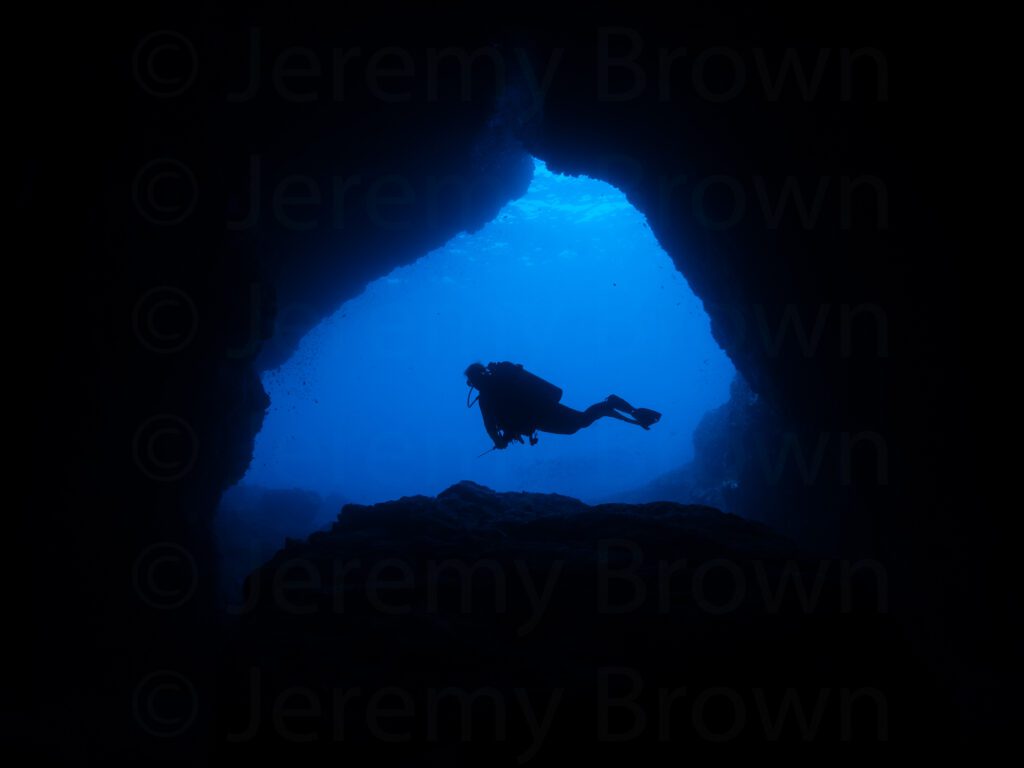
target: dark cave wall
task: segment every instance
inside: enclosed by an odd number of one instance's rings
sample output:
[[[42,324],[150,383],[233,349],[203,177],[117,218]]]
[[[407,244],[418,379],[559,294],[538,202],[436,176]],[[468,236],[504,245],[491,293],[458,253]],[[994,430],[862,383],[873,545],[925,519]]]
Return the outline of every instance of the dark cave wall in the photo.
[[[885,437],[893,428],[884,378],[896,350],[915,349],[921,342],[907,321],[916,287],[892,270],[912,244],[889,222],[895,210],[907,221],[920,203],[898,172],[900,161],[881,137],[905,107],[888,99],[893,61],[869,45],[847,70],[843,57],[859,49],[806,47],[762,48],[763,17],[708,18],[696,13],[680,27],[699,41],[729,39],[730,46],[686,45],[673,26],[610,27],[604,42],[600,30],[582,28],[572,39],[575,52],[554,80],[542,126],[527,144],[556,170],[596,174],[620,187],[648,218],[652,228],[706,306],[716,337],[752,387],[780,416],[783,429],[751,436],[752,464],[744,483],[761,503],[744,511],[823,547],[869,546],[869,529],[856,530],[863,520],[836,507],[867,486],[885,493],[885,465],[901,458]],[[819,87],[814,98],[804,98],[793,82],[774,97],[768,81],[789,54],[806,63],[821,62]],[[806,211],[785,196],[787,189],[803,195]],[[806,458],[806,471],[782,456]],[[555,47],[565,39],[555,32],[546,41]],[[609,98],[593,99],[606,86]]]
[[[40,78],[50,90],[23,83],[25,103],[33,105],[18,143],[31,149],[24,161],[20,223],[46,306],[20,357],[33,375],[24,392],[35,422],[25,441],[31,446],[33,489],[27,516],[29,536],[39,546],[28,564],[38,622],[26,643],[40,663],[19,672],[18,688],[37,710],[31,738],[66,759],[83,750],[169,763],[203,751],[213,705],[218,571],[210,526],[219,495],[245,471],[267,402],[254,360],[278,320],[281,331],[260,360],[265,366],[283,358],[304,331],[368,281],[493,218],[502,204],[524,192],[533,166],[497,132],[484,133],[494,105],[486,92],[471,102],[443,97],[379,112],[357,82],[343,110],[334,102],[285,110],[276,92],[237,105],[224,97],[245,82],[249,25],[260,27],[266,51],[306,39],[327,51],[340,34],[336,26],[254,13],[248,24],[216,18],[118,18],[86,40],[67,32]],[[175,102],[152,92],[132,69],[133,52],[150,31],[171,26],[191,41],[203,67],[187,97]],[[189,713],[189,695],[169,717],[195,718],[199,725],[170,740],[146,730],[147,674],[170,669],[192,683],[200,711]],[[380,37],[395,45],[389,22],[368,29],[347,18],[341,35],[365,47]],[[357,177],[340,214],[328,197],[336,181]],[[434,32],[410,23],[410,47]],[[69,596],[59,611],[41,611],[57,593]],[[168,183],[146,191],[156,173]],[[324,192],[319,204],[307,196],[314,187]],[[251,170],[258,158],[261,179],[254,182]],[[318,226],[295,225],[313,214]],[[252,216],[254,194],[263,214]]]
[[[890,569],[895,605],[913,615],[922,650],[935,664],[963,663],[952,675],[987,679],[966,628],[930,645],[924,641],[942,609],[957,612],[984,635],[986,573],[973,573],[970,593],[959,590],[965,571],[992,543],[988,533],[963,534],[961,505],[970,472],[951,457],[968,426],[961,402],[960,319],[943,311],[951,285],[949,242],[959,226],[942,191],[964,166],[948,156],[940,172],[931,162],[948,138],[936,130],[937,94],[964,77],[936,49],[942,36],[907,36],[898,23],[883,36],[868,8],[836,25],[801,14],[782,19],[764,11],[693,8],[673,27],[637,8],[495,23],[472,17],[472,11],[397,7],[391,16],[253,9],[237,15],[212,5],[196,16],[153,10],[115,18],[68,18],[61,34],[30,18],[20,51],[39,65],[34,78],[19,81],[16,97],[27,106],[17,127],[21,177],[18,216],[27,268],[41,308],[17,351],[34,377],[25,384],[33,495],[26,514],[35,551],[30,571],[35,594],[69,596],[61,611],[46,613],[30,641],[47,661],[17,680],[65,738],[58,750],[93,742],[101,752],[126,736],[147,759],[171,759],[203,747],[202,728],[170,741],[148,738],[125,703],[152,669],[180,669],[201,691],[201,724],[208,707],[216,570],[209,525],[219,494],[246,466],[266,402],[255,368],[282,360],[305,330],[371,279],[434,248],[458,230],[479,226],[526,187],[529,167],[515,140],[559,171],[596,175],[624,189],[705,303],[717,337],[756,391],[777,409],[784,431],[760,436],[768,456],[788,443],[812,453],[826,439],[820,472],[809,480],[794,465],[777,477],[753,466],[750,513],[831,551],[876,556]],[[294,45],[309,47],[327,69],[331,48],[401,46],[419,56],[430,47],[522,46],[536,73],[558,60],[542,110],[532,110],[525,77],[513,71],[502,101],[476,79],[467,101],[457,72],[439,75],[436,101],[426,98],[422,76],[409,79],[419,98],[383,105],[358,77],[347,80],[344,100],[333,99],[330,76],[311,77],[318,99],[293,102],[266,84],[254,99],[228,100],[243,85],[254,26],[266,61]],[[728,101],[705,98],[683,83],[667,102],[653,88],[624,101],[597,100],[596,31],[607,24],[636,29],[647,51],[684,45],[695,53],[724,44],[746,56],[747,88]],[[761,46],[776,61],[794,43],[806,62],[841,29],[845,40],[884,51],[892,96],[880,101],[867,85],[845,101],[827,70],[820,98],[765,100],[750,53]],[[874,196],[856,194],[848,228],[828,195],[819,222],[808,228],[792,213],[767,226],[757,200],[756,178],[775,191],[791,178],[810,195],[824,176],[832,185],[864,175],[882,179],[887,196],[888,226],[880,227]],[[181,96],[133,69],[133,57],[148,34],[169,28],[187,38],[201,66]],[[734,179],[746,194],[746,213],[728,227],[708,223],[694,206],[692,181]],[[170,608],[139,585],[150,547],[182,547],[165,575],[188,600]],[[762,337],[790,310],[813,332],[821,315],[820,345],[810,355],[792,337],[776,349]],[[886,357],[866,321],[843,347],[843,307],[877,307],[886,329]],[[879,435],[885,449],[886,484],[879,483],[876,442],[861,443],[845,466],[835,445],[861,432]],[[176,174],[156,202],[145,195],[147,180],[162,169]],[[706,200],[715,222],[731,210],[709,191]],[[157,332],[148,322],[154,299],[166,301]],[[261,215],[250,224],[256,166]],[[335,185],[353,178],[339,211]]]

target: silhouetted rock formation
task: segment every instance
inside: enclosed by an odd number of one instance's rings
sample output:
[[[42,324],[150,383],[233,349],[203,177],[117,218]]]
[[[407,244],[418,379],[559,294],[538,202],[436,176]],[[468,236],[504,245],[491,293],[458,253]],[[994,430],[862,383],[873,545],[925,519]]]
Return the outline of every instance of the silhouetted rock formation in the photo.
[[[290,539],[305,538],[315,530],[331,523],[342,504],[339,498],[326,498],[312,491],[297,489],[276,489],[245,485],[230,488],[222,498],[214,524],[220,560],[222,601],[236,602],[241,592],[245,577],[253,570],[267,561]]]
[[[468,755],[514,762],[517,756],[644,754],[648,748],[681,755],[717,741],[828,740],[878,741],[933,714],[913,709],[924,677],[889,616],[886,578],[878,563],[818,559],[758,524],[706,507],[667,503],[590,505],[556,494],[500,493],[464,480],[434,497],[414,496],[371,506],[347,505],[331,529],[290,544],[250,577],[226,661],[230,672],[221,688],[225,707],[220,760],[244,762],[262,756],[287,757],[297,738],[308,739],[307,753],[398,759],[426,751],[442,761],[454,745]]]
[[[33,64],[14,80],[13,139],[18,191],[11,265],[23,290],[40,295],[27,322],[12,323],[18,410],[31,416],[11,444],[28,446],[30,499],[24,510],[31,560],[18,614],[37,618],[22,651],[38,665],[15,665],[12,699],[36,704],[30,736],[44,757],[142,764],[203,762],[214,701],[220,626],[212,518],[221,493],[244,474],[267,402],[258,373],[286,356],[304,332],[371,281],[490,218],[528,185],[531,152],[554,170],[595,175],[625,191],[707,308],[715,335],[752,388],[780,415],[778,431],[763,437],[771,458],[791,442],[822,462],[763,475],[749,491],[770,523],[849,557],[878,558],[889,576],[893,613],[934,679],[956,694],[950,737],[982,740],[1019,718],[1001,688],[1007,657],[1019,655],[1005,571],[1014,566],[1003,506],[981,503],[975,466],[978,371],[973,345],[1010,325],[991,317],[994,259],[1006,251],[991,228],[996,197],[983,173],[1008,163],[976,88],[991,85],[999,105],[1012,90],[981,46],[992,20],[980,11],[944,15],[874,3],[787,11],[761,4],[692,3],[675,9],[669,25],[663,3],[580,4],[560,15],[551,4],[506,26],[483,5],[400,2],[375,10],[353,3],[322,4],[314,12],[267,4],[197,13],[186,6],[141,4],[98,18],[93,7],[26,6],[14,23],[11,59]],[[147,731],[133,706],[150,673],[175,669],[197,692],[174,739]],[[182,603],[152,605],[133,577],[156,545],[178,553]],[[511,78],[500,84],[485,56],[462,66],[456,56],[431,70],[428,57],[452,49],[469,54],[493,45]],[[579,644],[561,655],[555,633],[548,658],[581,657],[606,638],[592,624],[566,630]],[[310,632],[295,661],[319,670],[337,655]],[[640,638],[662,638],[661,624],[641,622],[633,633],[601,626],[641,658]],[[784,188],[798,186],[807,211],[822,188],[824,203],[812,225],[792,202],[777,216]],[[780,667],[746,645],[736,657],[754,681]],[[819,59],[827,67],[819,94],[808,99],[792,74],[792,56],[810,81]],[[632,42],[641,42],[645,86],[633,95]],[[277,667],[285,662],[266,635],[252,645]],[[884,442],[886,475],[879,474],[871,432]],[[868,435],[844,462],[843,439]],[[922,709],[943,698],[921,688]],[[248,97],[254,62],[261,91]]]
[[[706,413],[700,420],[693,434],[694,458],[684,465],[660,476],[640,487],[612,495],[607,502],[642,503],[661,500],[705,504],[753,519],[760,517],[758,491],[761,485],[757,480],[758,465],[752,460],[758,435],[763,435],[771,419],[764,402],[753,393],[741,376],[736,376],[731,384],[729,401]]]

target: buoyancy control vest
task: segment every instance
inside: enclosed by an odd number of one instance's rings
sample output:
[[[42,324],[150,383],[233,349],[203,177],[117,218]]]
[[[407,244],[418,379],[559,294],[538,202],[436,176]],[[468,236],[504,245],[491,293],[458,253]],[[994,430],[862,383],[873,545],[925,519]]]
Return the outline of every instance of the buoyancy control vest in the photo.
[[[486,367],[488,378],[488,400],[493,404],[497,425],[506,438],[522,441],[521,436],[532,435],[536,430],[536,417],[545,410],[558,403],[563,395],[562,389],[523,368],[522,364],[504,361],[489,363]]]

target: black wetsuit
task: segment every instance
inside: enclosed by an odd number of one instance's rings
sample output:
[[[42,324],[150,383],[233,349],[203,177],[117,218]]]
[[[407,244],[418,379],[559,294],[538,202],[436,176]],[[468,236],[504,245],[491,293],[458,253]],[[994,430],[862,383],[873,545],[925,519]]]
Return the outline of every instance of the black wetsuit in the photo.
[[[499,386],[481,392],[478,400],[485,428],[494,442],[500,444],[500,437],[504,437],[505,442],[516,439],[522,442],[522,436],[531,435],[538,430],[551,433],[568,435],[588,426],[601,417],[617,415],[611,403],[606,400],[593,404],[584,411],[577,410],[560,403],[535,404],[522,402],[514,392],[504,392]]]

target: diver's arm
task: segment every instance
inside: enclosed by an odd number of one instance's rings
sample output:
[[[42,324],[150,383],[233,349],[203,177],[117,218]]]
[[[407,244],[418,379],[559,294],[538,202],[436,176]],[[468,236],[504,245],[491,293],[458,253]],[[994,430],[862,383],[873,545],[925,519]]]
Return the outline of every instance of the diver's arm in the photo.
[[[498,431],[496,421],[492,410],[489,404],[481,398],[478,402],[486,431],[494,443],[497,448],[505,448],[508,441],[504,439]]]

